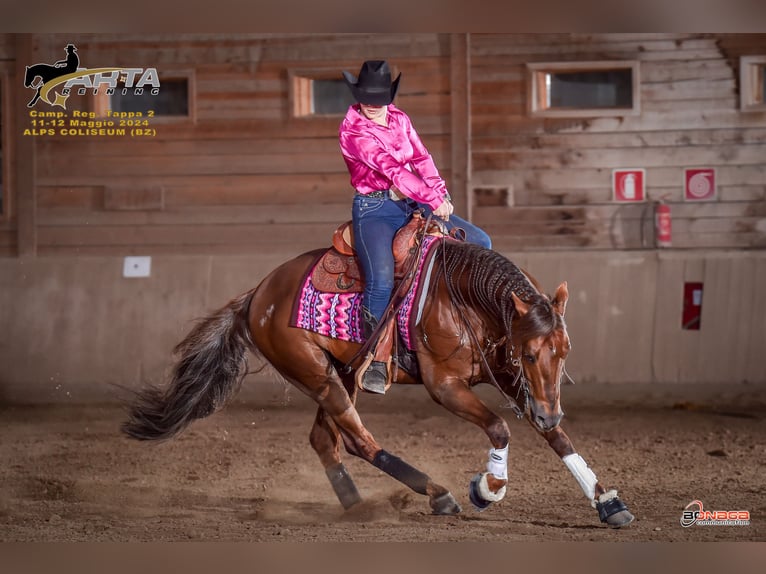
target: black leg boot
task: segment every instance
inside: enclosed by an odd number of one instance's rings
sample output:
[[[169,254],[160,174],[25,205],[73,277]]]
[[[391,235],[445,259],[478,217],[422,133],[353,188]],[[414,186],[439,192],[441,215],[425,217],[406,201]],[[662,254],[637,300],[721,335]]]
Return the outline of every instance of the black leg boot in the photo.
[[[385,394],[387,379],[387,365],[385,362],[373,360],[362,375],[361,381],[361,385],[364,391],[379,394]],[[367,308],[362,307],[363,325],[363,334],[368,341],[378,324],[377,319],[371,314]]]

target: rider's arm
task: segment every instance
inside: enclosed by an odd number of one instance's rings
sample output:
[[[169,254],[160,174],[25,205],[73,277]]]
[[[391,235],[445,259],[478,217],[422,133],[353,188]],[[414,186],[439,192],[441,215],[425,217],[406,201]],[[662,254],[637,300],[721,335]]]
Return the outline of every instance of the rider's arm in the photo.
[[[417,133],[408,117],[405,115],[407,134],[414,151],[413,157],[411,163],[415,170],[431,189],[435,190],[443,197],[449,198],[446,184],[440,175],[433,159]]]

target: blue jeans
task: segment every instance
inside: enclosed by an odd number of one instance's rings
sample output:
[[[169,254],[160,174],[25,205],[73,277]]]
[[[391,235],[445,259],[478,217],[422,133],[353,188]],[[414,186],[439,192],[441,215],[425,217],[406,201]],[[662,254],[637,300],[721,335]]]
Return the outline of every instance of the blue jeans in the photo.
[[[364,305],[376,319],[380,320],[390,299],[394,285],[394,269],[395,265],[392,250],[393,239],[397,231],[406,224],[414,211],[423,207],[426,218],[432,210],[411,200],[403,200],[395,201],[389,198],[372,198],[356,194],[353,201],[352,214],[354,245],[365,281]],[[465,240],[491,249],[491,238],[478,227],[455,215],[451,215],[446,225],[448,230],[458,227],[465,231]]]

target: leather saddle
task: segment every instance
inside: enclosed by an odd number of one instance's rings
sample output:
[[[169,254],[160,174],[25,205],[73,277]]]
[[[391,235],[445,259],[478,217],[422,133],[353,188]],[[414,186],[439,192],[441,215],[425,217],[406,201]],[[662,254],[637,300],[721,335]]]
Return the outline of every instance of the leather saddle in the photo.
[[[322,255],[312,271],[311,280],[317,290],[325,292],[337,293],[360,292],[364,290],[364,283],[353,246],[352,223],[348,220],[335,230],[332,241],[333,245]],[[409,258],[418,251],[418,240],[427,220],[417,210],[408,223],[396,233],[392,246],[395,263],[395,280],[403,279]],[[426,234],[443,236],[446,232],[438,221],[432,219]]]

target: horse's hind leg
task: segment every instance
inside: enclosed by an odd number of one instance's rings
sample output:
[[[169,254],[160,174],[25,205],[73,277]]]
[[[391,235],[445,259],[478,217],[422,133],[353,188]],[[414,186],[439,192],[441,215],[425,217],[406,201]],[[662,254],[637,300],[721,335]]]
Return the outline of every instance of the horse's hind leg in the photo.
[[[344,508],[347,509],[361,501],[361,497],[353,481],[340,457],[340,433],[335,424],[321,406],[317,413],[310,435],[310,444],[317,453],[335,493]]]
[[[559,456],[575,478],[593,507],[598,510],[600,520],[611,527],[616,528],[629,525],[634,519],[627,507],[619,498],[616,490],[607,490],[603,487],[585,461],[575,450],[569,437],[560,427],[544,432],[539,431],[536,425],[531,425],[545,438],[549,445]]]
[[[332,418],[340,433],[347,451],[351,454],[360,457],[404,484],[416,492],[428,496],[431,509],[436,514],[457,514],[462,510],[452,495],[446,488],[432,481],[429,476],[381,448],[368,430],[364,427],[358,414],[345,389],[340,385],[329,385],[327,394],[318,401],[320,405]]]
[[[445,488],[433,482],[430,477],[382,449],[363,424],[355,407],[352,397],[333,365],[327,359],[322,352],[294,344],[291,349],[293,353],[288,359],[269,359],[276,368],[298,388],[314,400],[320,407],[311,435],[312,444],[326,468],[332,472],[343,469],[335,465],[340,462],[336,432],[340,434],[347,452],[372,464],[420,494],[427,495],[434,514],[456,514],[461,510],[451,493]],[[339,484],[342,492],[338,494],[342,504],[353,503],[355,499],[348,474],[329,476],[334,488]]]

